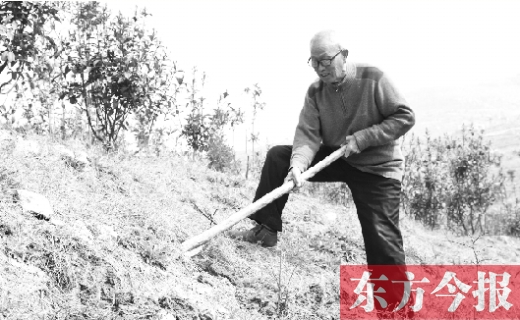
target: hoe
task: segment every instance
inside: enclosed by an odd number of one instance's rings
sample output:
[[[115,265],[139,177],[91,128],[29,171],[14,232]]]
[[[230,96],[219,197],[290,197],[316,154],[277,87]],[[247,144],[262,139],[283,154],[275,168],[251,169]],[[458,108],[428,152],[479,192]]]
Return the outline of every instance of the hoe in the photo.
[[[217,235],[229,229],[242,220],[256,212],[276,199],[289,192],[294,188],[294,181],[287,181],[281,186],[272,191],[248,206],[235,213],[220,223],[196,236],[189,239],[182,243],[182,249],[186,256],[190,257],[199,253],[202,249],[204,244]],[[344,145],[314,166],[310,168],[302,174],[302,179],[307,180],[311,178],[317,173],[344,155],[346,149],[346,145]]]

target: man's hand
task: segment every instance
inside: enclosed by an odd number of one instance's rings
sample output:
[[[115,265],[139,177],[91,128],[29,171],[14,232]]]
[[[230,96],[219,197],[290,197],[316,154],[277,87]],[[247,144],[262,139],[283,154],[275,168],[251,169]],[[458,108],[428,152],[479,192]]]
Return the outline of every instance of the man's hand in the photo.
[[[291,180],[294,182],[295,186],[296,187],[292,190],[298,191],[303,185],[305,181],[302,179],[301,174],[302,173],[299,168],[295,167],[292,167],[287,176],[284,182],[291,181]]]
[[[359,146],[358,148],[357,142],[354,136],[350,135],[346,137],[346,142],[342,146],[346,145],[345,156],[346,157],[350,156],[351,154],[355,154],[360,153]]]

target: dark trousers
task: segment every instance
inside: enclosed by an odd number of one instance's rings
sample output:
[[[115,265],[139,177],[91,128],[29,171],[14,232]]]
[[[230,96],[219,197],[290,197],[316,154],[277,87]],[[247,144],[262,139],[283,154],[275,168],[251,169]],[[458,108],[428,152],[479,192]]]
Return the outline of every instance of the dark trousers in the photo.
[[[317,182],[345,182],[351,190],[357,213],[362,229],[368,265],[405,265],[405,259],[402,236],[399,227],[399,210],[401,181],[363,172],[351,166],[344,159],[339,159],[315,175],[310,181]],[[292,146],[276,146],[269,150],[262,171],[259,185],[256,192],[255,201],[276,188],[282,185],[289,169]],[[253,214],[250,218],[275,230],[282,231],[282,212],[289,195],[285,195]],[[317,153],[311,167],[332,153],[334,149],[323,146]]]

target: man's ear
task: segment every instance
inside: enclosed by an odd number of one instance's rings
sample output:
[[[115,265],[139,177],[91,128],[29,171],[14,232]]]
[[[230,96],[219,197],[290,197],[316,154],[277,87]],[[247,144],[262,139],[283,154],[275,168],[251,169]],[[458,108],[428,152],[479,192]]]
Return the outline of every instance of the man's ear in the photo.
[[[341,52],[344,57],[347,58],[349,51],[346,49],[342,49]]]

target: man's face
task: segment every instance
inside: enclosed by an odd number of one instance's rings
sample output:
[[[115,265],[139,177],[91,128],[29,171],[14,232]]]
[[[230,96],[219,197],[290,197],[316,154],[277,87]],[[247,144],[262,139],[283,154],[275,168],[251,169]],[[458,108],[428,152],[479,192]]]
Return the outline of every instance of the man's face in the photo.
[[[340,82],[345,75],[344,66],[344,56],[340,53],[339,55],[340,50],[339,46],[334,44],[329,44],[324,41],[320,41],[313,44],[311,48],[311,59],[316,61],[320,61],[323,59],[329,59],[334,57],[329,66],[324,66],[321,62],[314,69],[322,81],[326,83],[331,83]],[[327,61],[323,61],[326,63]]]

